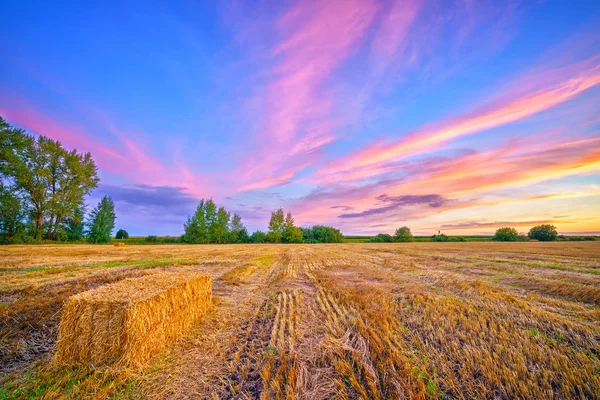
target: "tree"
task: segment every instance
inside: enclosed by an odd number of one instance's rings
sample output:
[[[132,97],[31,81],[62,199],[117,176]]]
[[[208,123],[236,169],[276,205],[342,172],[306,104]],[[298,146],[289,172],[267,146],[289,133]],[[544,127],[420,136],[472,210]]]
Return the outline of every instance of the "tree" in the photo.
[[[129,237],[129,235],[127,231],[123,229],[121,229],[117,231],[116,235],[116,239],[128,239]]]
[[[518,241],[519,239],[519,235],[516,229],[514,228],[508,227],[504,227],[496,230],[495,234],[492,239],[492,240],[497,241],[507,241],[509,242],[514,241]]]
[[[227,243],[230,237],[229,232],[229,228],[230,214],[226,211],[224,207],[219,207],[217,213],[217,217],[214,224],[213,230],[213,239],[215,243]]]
[[[116,215],[114,209],[114,205],[112,197],[104,196],[90,214],[90,220],[88,224],[88,237],[91,243],[104,243],[109,241],[113,230],[115,226]]]
[[[400,242],[412,242],[413,240],[413,236],[410,230],[407,226],[403,226],[403,227],[396,229],[394,237],[395,241]]]
[[[208,235],[205,211],[206,205],[204,199],[201,199],[193,215],[189,217],[184,225],[184,234],[181,240],[185,243],[199,244],[197,243],[208,243]]]
[[[235,243],[249,243],[251,242],[251,238],[248,233],[247,229],[244,226],[239,232],[237,238],[237,242]]]
[[[155,235],[150,235],[146,237],[145,237],[144,241],[147,243],[158,243],[159,240],[157,236]]]
[[[24,227],[23,220],[25,216],[25,212],[22,208],[20,200],[12,191],[2,186],[0,181],[0,243],[7,243],[14,240],[18,232],[23,231]]]
[[[287,243],[301,243],[303,236],[302,232],[299,228],[294,225],[295,222],[291,212],[288,212],[285,218],[283,226],[282,238],[282,242]]]
[[[343,243],[344,239],[343,235],[340,230],[332,227],[320,225],[315,225],[310,229],[313,242],[320,243]]]
[[[212,199],[207,199],[209,200],[205,200],[204,209],[205,220],[206,226],[206,240],[201,243],[210,243],[215,242],[215,230],[217,227],[217,223],[218,211],[216,205]]]
[[[534,239],[540,241],[553,241],[557,240],[558,234],[555,226],[547,224],[542,224],[544,225],[539,225],[534,227],[529,231],[528,236],[530,239]]]
[[[84,205],[77,207],[73,215],[65,219],[64,227],[65,233],[66,231],[67,240],[72,241],[77,241],[82,239],[85,235],[85,223],[84,218],[85,212]]]
[[[383,234],[381,233],[370,239],[369,238],[369,242],[393,242],[393,238],[392,236],[388,234]]]
[[[440,234],[435,234],[431,237],[431,241],[434,242],[448,242],[449,240],[448,236],[442,233]]]
[[[317,243],[317,241],[314,236],[313,232],[313,228],[308,228],[300,227],[301,233],[302,231],[303,241],[306,243]]]
[[[44,237],[51,240],[56,240],[64,220],[72,216],[83,201],[84,196],[97,187],[99,180],[96,166],[89,153],[79,153],[75,150],[69,151],[63,148],[60,142],[41,136],[35,138],[26,134],[23,130],[12,128],[4,119],[0,118],[0,179],[2,185],[22,200],[22,209],[28,209],[35,237],[40,240]]]
[[[238,214],[234,214],[231,219],[230,228],[230,237],[231,237],[230,241],[233,243],[243,243],[247,242],[248,238],[248,234],[246,229],[242,223],[241,218]]]
[[[274,243],[279,243],[282,238],[284,227],[284,212],[282,208],[279,209],[271,213],[271,216],[269,224],[269,239]]]
[[[253,243],[263,243],[267,242],[267,234],[261,231],[256,230],[258,231],[253,232],[251,236],[250,237],[250,242]]]

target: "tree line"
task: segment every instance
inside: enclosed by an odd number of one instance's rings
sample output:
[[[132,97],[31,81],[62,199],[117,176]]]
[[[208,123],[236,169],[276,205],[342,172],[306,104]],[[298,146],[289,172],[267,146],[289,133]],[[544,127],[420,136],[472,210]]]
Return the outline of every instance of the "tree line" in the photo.
[[[86,238],[92,242],[101,242],[109,240],[115,221],[114,204],[110,198],[103,198],[87,217],[84,199],[99,183],[97,168],[90,154],[65,149],[60,142],[43,136],[35,137],[27,134],[22,130],[11,126],[0,116],[0,243],[20,243],[39,242],[43,240],[56,241],[77,241]]]
[[[223,207],[218,207],[212,199],[201,199],[193,214],[189,216],[184,225],[184,233],[181,237],[181,242],[195,244],[224,243],[338,243],[343,241],[343,235],[338,229],[326,226],[318,225],[308,228],[296,227],[294,218],[291,212],[285,213],[281,207],[271,213],[267,232],[258,230],[249,235],[247,228],[243,225],[241,217],[237,213],[232,214]]]

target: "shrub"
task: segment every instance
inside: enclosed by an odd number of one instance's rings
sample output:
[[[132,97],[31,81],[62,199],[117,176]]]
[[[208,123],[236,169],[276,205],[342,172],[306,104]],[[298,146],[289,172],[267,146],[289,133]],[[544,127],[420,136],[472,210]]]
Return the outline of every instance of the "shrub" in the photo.
[[[382,242],[393,242],[393,238],[392,236],[388,234],[383,234],[381,233],[375,236],[370,239],[369,238],[369,242],[381,243]]]
[[[431,237],[431,241],[434,242],[448,242],[449,240],[448,236],[444,234],[435,234]]]
[[[111,233],[114,228],[116,216],[114,209],[114,203],[111,197],[106,196],[101,199],[96,208],[92,210],[88,224],[88,238],[91,243],[104,243],[110,240]]]
[[[254,231],[250,237],[250,242],[253,243],[265,243],[267,240],[267,234],[261,231]]]
[[[493,236],[492,240],[497,241],[506,241],[510,242],[519,240],[519,235],[516,229],[515,228],[507,227],[502,227],[504,228],[499,228],[495,233],[494,238]]]
[[[410,230],[411,229],[406,226],[399,228],[395,231],[394,239],[398,242],[412,242],[413,240],[413,236]]]
[[[123,229],[120,229],[116,234],[116,239],[128,239],[129,237],[129,235],[127,231]]]
[[[157,243],[158,241],[158,237],[154,235],[148,235],[144,240],[145,242],[150,243]]]
[[[340,230],[329,226],[316,225],[310,228],[300,228],[302,232],[304,242],[311,243],[341,243],[345,240]]]
[[[555,226],[547,224],[539,225],[534,227],[529,231],[528,236],[530,239],[534,239],[540,241],[553,241],[557,240],[558,235]]]

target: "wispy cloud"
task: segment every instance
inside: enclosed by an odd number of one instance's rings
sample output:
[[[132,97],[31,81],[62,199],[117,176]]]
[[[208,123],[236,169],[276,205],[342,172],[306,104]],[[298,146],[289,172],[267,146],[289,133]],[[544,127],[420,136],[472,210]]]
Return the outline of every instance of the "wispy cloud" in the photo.
[[[584,91],[600,83],[600,56],[548,73],[553,79],[550,83],[537,76],[530,79],[544,82],[544,87],[525,93],[518,87],[501,96],[494,102],[463,115],[440,123],[433,127],[426,127],[416,132],[404,135],[394,143],[380,143],[364,150],[358,150],[341,159],[337,159],[327,165],[317,177],[320,182],[328,182],[344,180],[361,179],[380,173],[382,164],[401,158],[431,151],[451,140],[523,119],[572,99]]]
[[[382,214],[405,207],[417,205],[425,205],[434,208],[440,207],[449,200],[438,194],[416,195],[390,196],[383,194],[375,198],[384,204],[384,206],[365,210],[357,213],[347,213],[339,215],[338,218],[358,218]]]
[[[263,126],[257,140],[264,144],[263,151],[244,165],[243,175],[248,184],[243,186],[253,188],[264,187],[270,184],[279,184],[294,173],[288,170],[300,169],[307,161],[307,157],[300,157],[298,153],[311,152],[333,140],[333,123],[329,118],[333,108],[333,99],[324,86],[336,69],[350,56],[355,48],[362,40],[377,11],[377,2],[352,0],[345,2],[330,0],[318,3],[301,0],[292,5],[276,23],[283,37],[271,51],[276,63],[271,70],[271,79],[264,91],[264,117]],[[288,164],[287,171],[281,172],[274,178],[273,174],[283,164]],[[290,155],[296,155],[294,159],[290,161]]]

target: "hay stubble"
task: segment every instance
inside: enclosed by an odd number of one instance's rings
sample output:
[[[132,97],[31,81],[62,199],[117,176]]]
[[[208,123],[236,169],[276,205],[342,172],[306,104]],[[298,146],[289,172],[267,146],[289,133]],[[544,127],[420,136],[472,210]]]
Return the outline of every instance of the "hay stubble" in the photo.
[[[45,254],[33,255],[25,247],[6,249],[11,288],[5,292],[7,299],[18,298],[3,309],[10,310],[23,302],[16,287],[24,282],[29,285],[43,275],[38,269],[60,269],[62,265],[74,265],[72,278],[61,272],[30,290],[34,299],[48,285],[59,287],[104,273],[131,271],[148,274],[140,265],[160,265],[159,270],[211,275],[215,294],[221,300],[178,341],[150,360],[139,374],[125,377],[85,380],[74,390],[54,381],[53,397],[85,397],[91,393],[107,393],[99,397],[119,397],[127,386],[133,398],[244,398],[269,399],[508,398],[600,398],[600,314],[597,291],[600,286],[600,243],[446,243],[314,245],[184,246],[127,246],[119,248],[96,246],[49,247]],[[120,268],[94,268],[98,265],[121,261],[131,266]],[[105,310],[95,316],[103,320],[114,312]],[[10,318],[18,317],[18,310],[14,308]],[[169,265],[166,260],[183,260]]]

